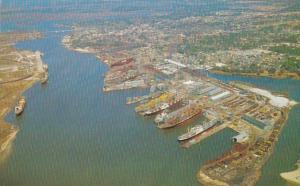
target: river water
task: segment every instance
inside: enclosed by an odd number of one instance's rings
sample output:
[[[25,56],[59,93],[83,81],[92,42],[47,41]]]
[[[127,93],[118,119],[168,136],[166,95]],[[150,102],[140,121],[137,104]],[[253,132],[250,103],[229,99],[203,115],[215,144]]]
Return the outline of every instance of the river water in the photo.
[[[44,53],[43,60],[49,67],[49,84],[42,86],[38,83],[25,93],[28,103],[27,107],[23,115],[16,119],[12,112],[7,116],[7,120],[21,128],[13,145],[12,153],[9,158],[0,169],[0,186],[77,186],[81,185],[96,186],[152,186],[156,185],[185,186],[199,185],[196,179],[196,174],[203,163],[220,155],[231,148],[231,138],[236,132],[227,129],[187,149],[180,147],[175,138],[187,129],[182,128],[166,131],[157,129],[151,120],[137,115],[134,111],[134,107],[125,105],[127,96],[144,95],[149,90],[132,90],[107,93],[102,92],[104,74],[107,70],[107,66],[102,63],[92,55],[79,53],[67,50],[61,44],[61,40],[66,33],[46,33],[44,38],[37,40],[21,42],[16,47],[35,51],[38,50]],[[263,173],[258,185],[264,186],[268,185],[279,186],[286,184],[279,176],[280,172],[291,170],[294,164],[300,157],[300,145],[299,141],[300,123],[300,107],[296,106],[290,113],[288,122],[283,131],[274,153],[263,169]],[[218,75],[210,74],[210,76],[226,81],[236,80],[251,83],[261,88],[281,92],[287,92],[292,99],[300,102],[300,82],[290,79],[278,80],[267,78],[260,78]]]

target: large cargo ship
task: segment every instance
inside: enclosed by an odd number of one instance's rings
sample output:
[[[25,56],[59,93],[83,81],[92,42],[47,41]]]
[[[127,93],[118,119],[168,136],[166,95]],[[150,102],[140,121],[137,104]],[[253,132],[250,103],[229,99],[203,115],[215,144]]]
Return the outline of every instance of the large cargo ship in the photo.
[[[23,97],[21,98],[20,98],[16,106],[15,107],[15,114],[18,115],[22,114],[24,110],[26,103],[26,101],[24,97]]]
[[[111,64],[111,67],[118,66],[120,66],[131,63],[131,61],[132,63],[134,59],[132,58],[127,58],[129,59],[125,59]]]
[[[197,125],[193,127],[189,130],[188,129],[187,133],[183,134],[177,138],[179,142],[180,141],[184,141],[192,138],[208,130],[216,125],[221,122],[220,120],[216,119],[214,119],[209,122],[205,122],[201,125]]]
[[[171,128],[181,124],[187,121],[188,120],[193,118],[202,114],[202,105],[197,102],[193,102],[195,103],[191,103],[171,113],[164,117],[162,121],[158,123],[158,128],[162,128],[163,129],[167,128]]]
[[[158,124],[164,121],[164,120],[167,116],[169,114],[165,111],[162,112],[155,117],[154,122]]]
[[[182,99],[183,98],[178,97],[178,98],[176,97],[174,98],[170,101],[169,102],[165,102],[158,104],[155,108],[147,110],[147,111],[140,113],[143,115],[148,116],[152,115],[157,114],[165,110],[165,109],[169,109],[170,107],[170,109],[177,106],[177,105],[181,103]]]
[[[126,104],[129,104],[127,105],[137,103],[147,99],[150,97],[147,95],[146,95],[144,96],[131,97],[127,98]]]
[[[154,108],[141,113],[141,115],[148,116],[156,114],[168,108],[169,108],[170,105],[167,103],[163,103]]]
[[[174,98],[174,94],[172,93],[167,92],[160,94],[158,97],[151,99],[145,103],[138,105],[135,109],[136,112],[141,113],[145,112],[149,110],[155,109],[158,105],[159,107],[161,103],[168,103]]]

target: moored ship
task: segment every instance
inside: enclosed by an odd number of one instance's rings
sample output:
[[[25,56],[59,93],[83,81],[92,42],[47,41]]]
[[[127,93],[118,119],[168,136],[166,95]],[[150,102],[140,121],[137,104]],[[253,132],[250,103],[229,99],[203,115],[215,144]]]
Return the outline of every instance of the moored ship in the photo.
[[[143,115],[148,116],[156,114],[168,108],[169,108],[170,105],[167,103],[162,103],[162,104],[154,108],[141,113]]]
[[[166,111],[163,111],[163,112],[157,115],[154,120],[156,124],[157,123],[160,123],[164,121],[164,120],[167,116],[168,115]]]
[[[142,96],[132,97],[127,98],[126,104],[129,104],[127,105],[137,103],[149,98],[149,97],[147,94],[146,96]]]
[[[163,120],[163,121],[158,123],[158,128],[166,129],[167,128],[171,128],[181,124],[187,121],[188,120],[193,118],[202,114],[202,105],[201,105],[197,102],[193,103],[191,103],[167,115]]]
[[[23,98],[20,98],[16,106],[15,107],[15,114],[17,115],[21,115],[23,113],[26,103],[25,97],[21,97]]]
[[[178,97],[179,98],[175,98],[169,102],[164,102],[160,104],[159,104],[154,108],[141,113],[142,115],[146,115],[147,116],[156,114],[161,112],[169,108],[172,108],[179,104],[182,100],[182,98]]]
[[[161,92],[156,92],[154,93],[153,93],[149,95],[140,96],[132,97],[128,97],[127,100],[126,104],[129,104],[127,105],[141,102],[145,101],[144,102],[144,103],[150,99],[153,99],[158,97],[163,93]]]
[[[134,59],[132,58],[127,58],[129,59],[125,59],[111,64],[111,67],[117,66],[121,66],[127,64],[128,64],[134,61]]]
[[[161,103],[168,103],[174,98],[174,94],[165,92],[165,93],[160,94],[159,96],[149,100],[145,103],[143,103],[139,105],[135,108],[135,111],[139,113],[143,113],[150,110],[154,109],[161,105]]]
[[[187,133],[181,135],[176,139],[179,141],[184,141],[192,138],[208,130],[216,125],[221,122],[220,120],[216,119],[213,120],[209,122],[206,122],[201,125],[197,125],[193,127],[189,130],[188,129]]]

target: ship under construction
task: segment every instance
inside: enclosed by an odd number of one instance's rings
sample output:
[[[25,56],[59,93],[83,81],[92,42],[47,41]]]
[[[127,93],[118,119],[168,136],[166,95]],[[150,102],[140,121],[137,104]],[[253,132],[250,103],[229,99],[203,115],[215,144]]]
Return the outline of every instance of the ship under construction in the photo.
[[[171,109],[174,108],[182,102],[182,98],[180,97],[174,97],[168,102],[164,102],[160,104],[159,104],[155,107],[146,111],[141,113],[142,115],[149,116],[154,115],[160,113],[165,110],[167,109]]]
[[[192,102],[185,106],[177,110],[166,115],[165,116],[162,120],[162,121],[158,123],[158,128],[164,129],[169,128],[171,128],[184,123],[191,119],[196,117],[202,114],[202,105],[197,101],[192,101]]]
[[[135,109],[135,111],[143,115],[144,115],[143,113],[154,109],[154,110],[160,106],[161,106],[162,103],[168,103],[175,99],[174,98],[175,95],[172,93],[170,93],[166,92],[155,98],[150,100],[143,104],[138,105]]]

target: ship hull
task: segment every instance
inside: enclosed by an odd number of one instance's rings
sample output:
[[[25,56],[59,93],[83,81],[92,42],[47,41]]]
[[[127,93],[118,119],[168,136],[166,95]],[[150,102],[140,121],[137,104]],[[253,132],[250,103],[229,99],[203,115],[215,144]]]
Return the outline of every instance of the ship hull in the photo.
[[[215,126],[212,126],[200,132],[186,138],[181,139],[177,138],[178,141],[180,142],[184,142],[189,140],[195,137],[199,136],[205,132],[208,131],[214,127]]]
[[[170,104],[166,107],[162,108],[154,109],[151,111],[142,112],[141,115],[146,116],[151,116],[156,115],[167,109],[172,109],[179,105],[180,105],[181,101],[182,100],[178,100],[178,101],[172,103],[168,103]]]
[[[141,115],[146,116],[152,116],[160,113],[164,110],[166,109],[160,109],[158,110],[157,110],[149,112],[145,112],[141,113]]]
[[[15,111],[15,114],[18,116],[22,114],[24,110],[25,109],[23,109],[19,111]]]
[[[191,117],[189,117],[185,119],[180,121],[173,124],[164,124],[158,125],[158,128],[163,129],[167,129],[175,127],[184,123],[187,123],[189,121],[202,114],[202,111],[200,111],[200,112],[190,116]]]
[[[18,102],[18,103],[14,110],[16,115],[18,116],[22,114],[24,110],[26,105],[26,101],[25,98],[21,98]]]

